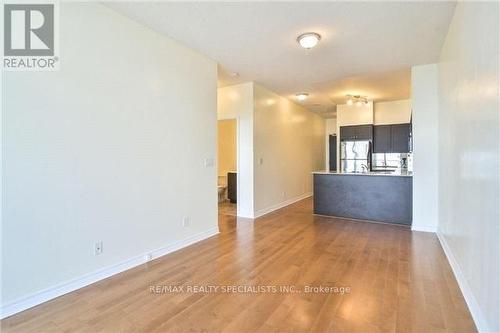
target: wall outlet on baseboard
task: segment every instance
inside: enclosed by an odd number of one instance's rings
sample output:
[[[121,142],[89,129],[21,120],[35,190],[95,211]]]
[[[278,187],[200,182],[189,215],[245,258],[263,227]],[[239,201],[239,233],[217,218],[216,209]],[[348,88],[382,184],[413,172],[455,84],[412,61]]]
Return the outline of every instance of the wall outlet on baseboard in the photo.
[[[103,253],[103,242],[101,241],[99,241],[95,243],[94,250],[94,254],[95,256],[99,255]]]
[[[151,253],[147,253],[149,254],[146,254],[144,259],[145,259],[146,262],[148,262],[152,260],[153,259],[153,255]]]
[[[182,226],[185,228],[189,227],[190,223],[190,218],[186,216],[186,218],[185,216],[182,220]]]

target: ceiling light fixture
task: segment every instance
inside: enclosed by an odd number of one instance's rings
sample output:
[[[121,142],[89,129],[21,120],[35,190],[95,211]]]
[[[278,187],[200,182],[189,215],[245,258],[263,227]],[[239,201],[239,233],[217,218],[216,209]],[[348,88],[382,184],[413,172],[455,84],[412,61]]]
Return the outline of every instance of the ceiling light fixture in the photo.
[[[353,102],[358,107],[364,104],[365,106],[369,106],[369,102],[366,96],[354,95],[346,95],[347,99],[346,105],[353,105]]]
[[[303,101],[306,100],[309,96],[309,94],[307,93],[298,93],[297,95],[296,93],[296,97],[299,101]]]
[[[317,33],[311,32],[307,32],[309,33],[304,33],[300,35],[297,37],[297,41],[301,46],[302,47],[306,49],[310,49],[316,46],[322,37]]]

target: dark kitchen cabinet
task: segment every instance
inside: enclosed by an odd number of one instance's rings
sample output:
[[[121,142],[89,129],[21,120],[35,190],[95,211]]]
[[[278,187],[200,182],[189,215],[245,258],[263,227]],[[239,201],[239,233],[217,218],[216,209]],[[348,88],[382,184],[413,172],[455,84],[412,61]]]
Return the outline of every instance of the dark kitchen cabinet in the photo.
[[[377,126],[374,126],[373,131],[373,153],[385,153],[391,151],[391,125],[381,125]]]
[[[356,135],[357,133],[357,139],[360,140],[372,140],[373,138],[373,125],[359,125],[361,126],[356,126],[357,128]]]
[[[374,132],[373,153],[408,153],[410,149],[409,145],[410,141],[411,124],[396,124],[394,125],[380,125],[374,126]]]
[[[355,126],[343,126],[341,127],[340,128],[340,137],[342,141],[347,140],[354,140],[356,135],[355,130]]]
[[[340,137],[341,141],[352,140],[372,140],[373,136],[373,125],[358,125],[356,126],[344,126],[340,127]]]
[[[410,128],[410,124],[399,124],[397,125],[391,125],[391,130],[392,152],[397,153],[409,153]]]

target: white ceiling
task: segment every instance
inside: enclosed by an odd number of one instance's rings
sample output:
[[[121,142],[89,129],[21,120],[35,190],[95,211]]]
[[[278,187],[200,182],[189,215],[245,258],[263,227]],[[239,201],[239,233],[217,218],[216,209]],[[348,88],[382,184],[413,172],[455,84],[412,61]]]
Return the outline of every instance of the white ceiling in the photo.
[[[410,67],[414,65],[432,63],[437,61],[456,3],[423,1],[417,2],[186,2],[112,2],[105,5],[172,38],[216,60],[222,68],[219,85],[225,85],[248,81],[255,81],[285,97],[293,98],[296,92],[310,92],[310,98],[303,104],[313,111],[330,115],[336,104],[345,102],[346,93],[366,95],[376,101],[409,98],[410,86]],[[318,46],[310,50],[301,49],[296,41],[296,36],[309,31],[320,33],[322,38]],[[227,75],[235,71],[237,76]]]

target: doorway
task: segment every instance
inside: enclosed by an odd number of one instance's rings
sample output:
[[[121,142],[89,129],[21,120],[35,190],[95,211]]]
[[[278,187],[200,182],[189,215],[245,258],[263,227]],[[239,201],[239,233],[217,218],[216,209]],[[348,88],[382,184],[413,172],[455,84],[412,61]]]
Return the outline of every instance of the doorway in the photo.
[[[329,135],[329,171],[333,171],[336,172],[337,170],[337,136],[335,135]]]
[[[237,119],[225,119],[223,120],[218,120],[218,138],[217,153],[218,177],[217,181],[218,191],[218,200],[219,212],[220,214],[236,216],[237,214],[237,204],[238,200],[237,195],[237,125]]]

